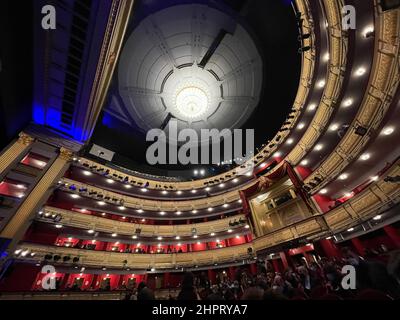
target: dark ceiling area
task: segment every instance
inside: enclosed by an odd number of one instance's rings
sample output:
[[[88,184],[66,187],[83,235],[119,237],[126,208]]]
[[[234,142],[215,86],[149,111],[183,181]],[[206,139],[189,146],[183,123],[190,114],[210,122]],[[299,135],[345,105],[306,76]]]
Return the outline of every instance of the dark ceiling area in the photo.
[[[213,1],[195,2],[218,8],[228,5],[227,10],[238,19],[250,35],[256,46],[263,62],[263,77],[262,88],[259,103],[252,114],[240,128],[255,129],[255,146],[259,147],[274,136],[285,120],[292,106],[297,90],[299,81],[301,64],[301,57],[298,53],[299,44],[297,39],[298,35],[298,27],[293,9],[289,1],[278,0],[270,1],[251,1],[227,0]],[[117,119],[112,119],[112,124],[104,119],[100,118],[92,137],[91,142],[116,152],[113,163],[132,169],[160,175],[175,175],[177,170],[191,170],[191,166],[173,165],[166,165],[155,167],[147,166],[145,156],[148,145],[145,140],[145,134],[134,124],[128,125]],[[163,1],[163,7],[156,1],[144,1],[135,1],[133,13],[124,42],[134,27],[148,14],[164,8],[168,5],[192,3],[196,1]],[[113,91],[118,86],[115,73],[109,93]],[[213,168],[214,174],[231,168],[226,166]],[[100,117],[105,117],[104,112]]]
[[[1,41],[0,50],[0,150],[4,148],[14,137],[28,125],[31,120],[32,97],[33,83],[33,37],[32,26],[33,20],[32,16],[33,4],[29,1],[24,2],[24,7],[21,11],[21,4],[16,1],[9,1],[7,0],[0,3],[0,37]]]

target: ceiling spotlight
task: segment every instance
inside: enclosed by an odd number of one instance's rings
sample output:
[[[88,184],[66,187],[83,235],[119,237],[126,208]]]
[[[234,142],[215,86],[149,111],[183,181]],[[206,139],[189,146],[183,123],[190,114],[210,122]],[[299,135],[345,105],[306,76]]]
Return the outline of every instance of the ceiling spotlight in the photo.
[[[229,206],[228,204],[224,204],[223,207],[226,208]]]
[[[210,189],[210,187],[207,187],[206,186],[205,191],[209,191]]]
[[[213,232],[209,234],[211,235],[209,236],[215,236],[215,233]]]
[[[328,51],[327,53],[324,54],[323,59],[325,62],[329,60],[330,59],[330,55]]]
[[[203,175],[205,175],[205,170],[203,168],[201,171],[200,169],[200,174]]]
[[[168,194],[168,191],[164,190],[163,189],[162,194]]]
[[[374,32],[374,27],[373,25],[369,25],[371,26],[367,26],[366,29],[365,27],[362,33],[365,38],[367,38],[371,36]]]
[[[88,171],[83,171],[83,174],[87,176],[93,175],[92,174],[92,173]]]
[[[347,229],[348,232],[350,232],[354,231],[354,228],[351,228]]]
[[[80,198],[80,196],[76,194],[71,194],[71,197],[75,199],[78,198]]]
[[[198,238],[198,235],[194,235],[193,238]]]
[[[163,237],[159,236],[158,235],[157,240],[162,240],[162,238]]]
[[[197,210],[192,210],[193,215],[194,214],[197,213]]]
[[[124,217],[123,215],[122,219],[126,219],[125,215]]]
[[[165,215],[166,213],[164,211],[160,211],[159,214],[161,215]]]
[[[236,178],[232,180],[234,182],[232,183],[237,183],[239,180],[240,179]]]
[[[348,174],[344,173],[340,175],[339,178],[341,180],[346,180],[348,178]]]
[[[322,194],[327,194],[328,190],[326,189],[322,189],[322,191],[321,189],[319,193]]]
[[[114,183],[114,180],[110,179],[107,179],[106,182],[110,184]]]
[[[138,209],[137,212],[139,213],[143,213],[143,210],[142,209]]]
[[[289,144],[289,145],[293,143],[294,140],[291,138],[287,140],[287,144]]]
[[[117,233],[111,233],[113,234],[110,236],[115,237],[117,236]]]
[[[239,198],[238,203],[242,203],[242,200],[240,199]]]
[[[93,234],[95,231],[93,229],[89,229],[87,232],[90,234]]]
[[[118,208],[121,210],[125,210],[127,208],[124,206],[119,206]]]
[[[177,211],[176,214],[177,215],[181,215],[182,212],[181,211]]]
[[[319,88],[323,88],[324,87],[326,83],[325,80],[322,80],[318,82],[317,85]]]
[[[301,161],[300,164],[304,166],[308,164],[308,160],[305,159]]]
[[[296,127],[300,130],[302,129],[306,126],[305,125],[304,123],[298,123],[300,124]]]
[[[182,191],[178,190],[177,193],[178,195],[182,194]]]
[[[390,127],[383,129],[382,133],[387,136],[392,134],[394,132],[394,128],[393,127]]]
[[[58,228],[58,229],[64,227],[60,224],[56,224],[55,227]]]
[[[230,233],[233,231],[232,229],[228,229],[227,232]]]
[[[373,221],[374,219],[376,221],[381,219],[383,217],[380,215],[375,215],[377,216],[373,217]]]
[[[197,190],[196,189],[192,189],[191,192],[192,194],[193,192],[193,194],[197,192]]]
[[[273,156],[274,157],[281,157],[281,153],[279,152],[275,152]]]
[[[362,161],[366,161],[366,160],[370,159],[370,154],[368,153],[364,153],[366,154],[362,154],[360,157],[360,158]]]
[[[344,194],[344,197],[349,198],[353,196],[353,192],[348,192]]]
[[[372,178],[371,176],[371,181],[375,181],[373,182],[378,181],[379,177],[380,176],[373,176]]]
[[[178,240],[180,239],[180,236],[176,236],[175,239]]]
[[[133,235],[132,238],[133,239],[137,239],[137,235]]]
[[[222,183],[218,185],[220,186],[218,187],[222,188],[226,185],[223,183]]]
[[[309,111],[314,111],[316,108],[316,104],[310,104],[308,108]]]
[[[132,188],[131,187],[131,185],[127,184],[125,184],[124,187],[128,189]]]
[[[212,206],[211,208],[210,206],[207,210],[210,212],[213,210]]]
[[[366,69],[362,67],[361,67],[357,69],[355,73],[357,77],[358,76],[361,76],[365,74],[366,73]]]
[[[346,99],[343,103],[344,106],[347,107],[351,106],[353,104],[353,100],[349,98],[350,99]]]
[[[339,126],[338,124],[335,124],[331,125],[329,129],[330,131],[334,131],[338,130]]]
[[[247,229],[251,228],[250,227],[248,224],[244,227]]]
[[[249,177],[253,175],[254,174],[250,171],[245,174],[245,175]]]
[[[319,151],[322,150],[323,146],[322,144],[318,144],[317,146],[316,144],[315,150]]]
[[[106,203],[103,201],[98,201],[98,205],[104,206]]]
[[[143,192],[147,192],[147,189],[145,188],[141,188],[142,193]]]
[[[194,170],[193,173],[194,175],[198,175],[198,170]]]

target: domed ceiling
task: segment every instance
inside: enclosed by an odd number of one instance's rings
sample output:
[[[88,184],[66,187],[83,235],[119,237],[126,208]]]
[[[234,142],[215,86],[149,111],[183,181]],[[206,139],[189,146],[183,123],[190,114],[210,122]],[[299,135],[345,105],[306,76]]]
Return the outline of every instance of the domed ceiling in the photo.
[[[190,128],[198,130],[215,128],[221,130],[225,128],[238,128],[247,120],[258,104],[262,82],[262,63],[261,58],[251,38],[243,27],[227,14],[204,5],[190,4],[174,6],[160,11],[145,18],[129,37],[121,54],[118,71],[119,93],[125,106],[131,117],[135,119],[138,126],[145,131],[155,128],[164,128],[169,119],[176,119],[179,130]],[[117,106],[113,102],[108,109],[111,113]]]
[[[221,0],[177,0],[153,1],[137,0],[135,5],[108,94],[102,117],[97,124],[91,142],[115,151],[114,162],[129,168],[155,174],[167,175],[191,168],[186,166],[172,165],[147,166],[145,155],[150,142],[145,139],[148,130],[156,128],[164,130],[168,136],[168,124],[173,120],[177,121],[179,130],[186,128],[199,129],[254,129],[256,148],[273,137],[284,121],[292,106],[298,87],[300,72],[300,61],[297,23],[292,7],[283,1]],[[230,169],[217,167],[213,169],[215,173]],[[155,172],[160,169],[168,172]]]

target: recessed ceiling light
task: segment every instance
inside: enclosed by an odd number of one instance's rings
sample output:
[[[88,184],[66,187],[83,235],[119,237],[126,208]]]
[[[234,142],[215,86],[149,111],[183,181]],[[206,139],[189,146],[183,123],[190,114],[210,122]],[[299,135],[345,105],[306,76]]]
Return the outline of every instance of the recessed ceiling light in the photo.
[[[104,206],[106,203],[103,201],[98,201],[98,205]]]
[[[230,233],[233,231],[232,229],[228,229],[227,232]]]
[[[95,231],[93,229],[89,229],[87,232],[90,234],[93,234]]]
[[[175,239],[178,240],[180,239],[180,236],[176,236]]]
[[[209,236],[215,236],[215,233],[213,232],[209,234],[211,235]]]
[[[250,227],[248,224],[244,227],[247,229],[251,228]]]
[[[83,171],[83,174],[87,176],[93,175],[92,174],[92,173],[88,171]]]
[[[383,217],[380,215],[375,215],[377,216],[373,217],[373,220],[377,221],[375,220],[379,220]]]
[[[163,237],[159,236],[158,235],[157,240],[162,240],[162,238]]]
[[[306,126],[305,125],[304,123],[298,123],[300,124],[296,127],[300,130],[302,129]]]
[[[349,99],[344,100],[343,105],[346,107],[348,107],[352,105],[353,104],[353,100],[349,98]]]
[[[309,111],[312,111],[316,109],[316,104],[310,104],[308,108]]]
[[[126,219],[125,215],[124,217],[123,215],[122,219]]]
[[[178,195],[182,194],[182,191],[178,190],[177,193]]]
[[[112,237],[116,237],[117,235],[117,233],[112,233],[111,235]]]
[[[125,210],[127,208],[124,206],[119,206],[118,208],[121,210]]]
[[[248,177],[253,175],[254,174],[250,171],[246,173],[246,177],[247,175]]]
[[[75,199],[81,197],[79,195],[75,194],[71,194],[71,197]]]
[[[198,238],[198,235],[194,235],[193,238]]]
[[[210,189],[210,187],[207,187],[206,186],[205,191],[209,191]]]
[[[165,215],[166,213],[164,211],[160,211],[159,214],[161,215]]]
[[[358,76],[361,76],[365,74],[366,73],[366,69],[363,67],[361,67],[357,69],[355,73],[357,77]]]
[[[194,214],[197,213],[197,210],[192,210],[192,214],[193,212]]]
[[[162,194],[168,194],[168,191],[164,190],[163,189]]]
[[[176,211],[176,215],[181,215],[182,212],[180,211]]]
[[[384,129],[383,129],[382,133],[387,136],[392,134],[394,132],[394,128],[392,127],[388,127]]]
[[[287,144],[292,144],[294,140],[291,138],[287,140]]]
[[[60,224],[56,224],[55,227],[57,228],[61,228],[64,227]]]
[[[132,238],[133,239],[137,239],[137,235],[133,235]]]
[[[236,183],[240,180],[237,178],[236,178],[232,180],[234,181],[232,182]]]
[[[145,188],[141,188],[142,193],[143,192],[147,192],[147,189]]]
[[[325,53],[324,57],[323,55],[323,60],[326,61],[328,61],[330,59],[330,55],[328,51],[327,53]]]
[[[378,181],[379,177],[380,176],[373,176],[372,178],[371,176],[371,181]]]
[[[220,186],[218,187],[222,188],[226,185],[223,183],[222,183],[218,185]]]
[[[323,194],[327,194],[328,190],[325,188],[319,191],[321,192],[318,193]]]
[[[362,161],[366,161],[366,160],[370,159],[370,154],[368,153],[364,153],[366,154],[362,154],[360,157],[360,158]]]
[[[139,213],[143,213],[143,210],[142,209],[138,209],[137,212]]]
[[[124,188],[130,189],[132,186],[128,184],[123,185],[126,187]]]
[[[339,178],[341,180],[346,180],[348,178],[348,174],[344,173],[340,175]]]
[[[206,210],[211,211],[214,209],[210,207]]]
[[[354,231],[354,228],[351,228],[347,229],[348,232],[350,232]]]
[[[339,126],[338,124],[332,124],[329,129],[330,131],[334,131],[338,130]]]
[[[114,180],[110,179],[105,180],[108,181],[106,182],[110,184],[114,183]]]
[[[316,144],[315,150],[319,151],[322,150],[323,146],[322,144],[318,144],[317,146]]]
[[[229,206],[228,204],[224,204],[223,207],[226,208]]]
[[[275,152],[273,156],[276,157],[281,157],[281,153],[279,152]]]
[[[240,199],[239,198],[238,203],[242,203],[242,200]]]
[[[308,160],[304,159],[306,160],[302,160],[300,163],[302,166],[303,164],[303,166],[308,164]]]
[[[192,188],[191,193],[196,193],[198,191],[194,189],[193,190]]]
[[[317,85],[319,88],[323,88],[324,87],[326,83],[325,80],[320,80],[317,84]]]
[[[362,33],[365,38],[368,38],[374,31],[374,26],[372,25],[365,27]]]

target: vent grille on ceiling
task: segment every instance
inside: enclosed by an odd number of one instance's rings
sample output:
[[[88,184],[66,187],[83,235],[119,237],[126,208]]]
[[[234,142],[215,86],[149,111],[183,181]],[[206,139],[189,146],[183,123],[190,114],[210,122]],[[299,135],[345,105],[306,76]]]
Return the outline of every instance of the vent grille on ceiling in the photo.
[[[92,2],[92,0],[75,0],[73,8],[73,17],[70,32],[70,40],[68,50],[64,87],[64,92],[62,101],[61,116],[61,123],[65,126],[71,127],[73,123],[79,82],[85,46]]]

